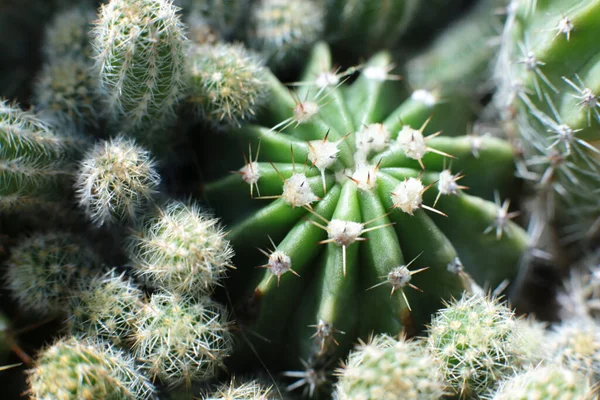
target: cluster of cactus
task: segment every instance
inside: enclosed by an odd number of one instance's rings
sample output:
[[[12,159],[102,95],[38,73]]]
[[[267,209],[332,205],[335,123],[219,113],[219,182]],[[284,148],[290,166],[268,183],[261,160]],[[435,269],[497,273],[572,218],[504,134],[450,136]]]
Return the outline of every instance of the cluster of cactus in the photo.
[[[574,270],[557,297],[560,319],[549,325],[516,316],[510,300],[526,311],[532,304],[521,303],[536,255],[558,265],[545,251],[554,228],[559,241],[552,255],[579,256],[594,242],[600,219],[596,196],[600,182],[599,107],[595,75],[599,50],[594,35],[600,23],[599,0],[194,0],[31,1],[27,8],[13,0],[0,4],[0,241],[0,272],[6,293],[0,307],[1,375],[22,377],[2,386],[38,399],[192,399],[283,399],[294,395],[341,400],[472,398],[476,399],[595,398],[600,384],[599,271],[593,254]],[[43,339],[17,338],[22,314]]]

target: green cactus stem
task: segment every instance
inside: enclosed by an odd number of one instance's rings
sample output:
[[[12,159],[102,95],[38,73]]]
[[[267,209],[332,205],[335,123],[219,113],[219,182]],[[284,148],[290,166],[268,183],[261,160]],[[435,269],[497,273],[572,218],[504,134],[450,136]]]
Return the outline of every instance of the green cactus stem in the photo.
[[[373,332],[396,334],[403,329],[418,332],[440,306],[442,299],[462,294],[467,273],[479,284],[493,287],[514,276],[519,258],[529,242],[523,230],[510,220],[515,214],[509,210],[509,201],[490,201],[495,193],[505,193],[515,182],[511,145],[494,137],[446,136],[427,132],[427,124],[437,105],[413,95],[398,106],[389,55],[381,52],[365,64],[353,85],[341,85],[340,75],[333,71],[328,46],[319,43],[314,49],[301,85],[291,93],[273,77],[269,78],[272,96],[256,125],[248,125],[225,136],[226,147],[237,141],[243,149],[251,145],[242,168],[220,159],[219,167],[236,172],[203,187],[205,198],[231,228],[229,237],[237,253],[230,291],[237,299],[249,330],[267,340],[250,338],[260,355],[277,363],[298,365],[299,357],[307,361],[345,354],[357,337],[365,338]]]

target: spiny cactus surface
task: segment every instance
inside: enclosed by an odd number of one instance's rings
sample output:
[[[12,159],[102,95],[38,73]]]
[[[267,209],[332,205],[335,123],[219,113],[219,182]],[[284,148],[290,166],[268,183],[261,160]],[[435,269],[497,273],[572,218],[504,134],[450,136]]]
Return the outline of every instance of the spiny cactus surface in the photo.
[[[284,362],[276,349],[284,349],[289,363],[343,353],[357,337],[366,337],[372,332],[399,333],[401,329],[418,330],[441,305],[440,299],[462,294],[466,271],[481,285],[496,285],[515,274],[517,261],[528,243],[525,233],[513,223],[508,201],[489,202],[497,188],[501,193],[514,184],[512,150],[506,142],[489,137],[443,137],[425,130],[436,105],[414,95],[397,107],[389,56],[382,52],[368,61],[352,86],[339,84],[347,72],[333,72],[328,47],[319,44],[314,50],[301,85],[291,93],[273,77],[269,78],[272,96],[258,119],[259,123],[238,129],[225,139],[230,147],[232,138],[248,149],[242,168],[225,165],[235,173],[205,186],[206,200],[231,227],[230,238],[239,257],[234,260],[240,274],[231,274],[235,283],[230,290],[238,300],[250,329],[269,340],[253,342],[261,355]],[[472,195],[463,192],[467,185]]]

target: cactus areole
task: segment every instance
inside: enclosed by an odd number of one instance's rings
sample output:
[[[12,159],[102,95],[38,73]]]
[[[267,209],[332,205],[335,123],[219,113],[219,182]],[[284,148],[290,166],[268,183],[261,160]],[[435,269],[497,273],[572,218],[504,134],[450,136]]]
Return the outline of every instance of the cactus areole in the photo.
[[[299,365],[300,360],[311,366],[347,352],[352,344],[374,332],[397,334],[403,330],[410,334],[417,333],[447,298],[460,295],[471,278],[481,285],[494,286],[514,276],[519,257],[529,244],[525,232],[509,219],[514,215],[493,199],[495,192],[502,194],[515,183],[512,150],[506,142],[491,137],[453,136],[454,132],[429,132],[426,128],[436,109],[437,101],[423,101],[421,96],[410,96],[402,102],[388,53],[379,53],[361,67],[342,72],[333,68],[328,47],[321,43],[314,48],[301,84],[290,90],[269,74],[271,98],[255,124],[230,132],[229,145],[238,141],[245,147],[244,162],[230,167],[234,172],[204,187],[205,199],[231,228],[229,236],[236,252],[236,269],[231,275],[229,292],[239,308],[236,313],[245,338],[262,358],[281,366]],[[360,76],[351,84],[345,84],[346,77],[360,70]]]

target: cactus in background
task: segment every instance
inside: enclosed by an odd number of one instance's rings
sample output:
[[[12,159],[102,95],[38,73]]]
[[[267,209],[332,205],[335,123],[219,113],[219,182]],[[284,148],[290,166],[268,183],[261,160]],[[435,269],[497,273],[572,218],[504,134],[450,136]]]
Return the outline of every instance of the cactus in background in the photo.
[[[557,294],[557,298],[560,308],[559,312],[561,319],[566,320],[572,319],[575,320],[587,319],[591,318],[600,321],[600,278],[599,249],[587,256],[572,268],[569,279],[565,280],[563,290]]]
[[[55,134],[51,126],[39,119],[36,115],[22,110],[15,105],[11,105],[7,100],[0,99],[0,209],[4,208],[14,202],[21,196],[45,195],[50,197],[60,195],[59,185],[65,182],[71,173],[69,169],[69,162],[79,146],[73,138]]]
[[[218,220],[205,213],[195,204],[187,204],[176,201],[172,201],[149,216],[128,239],[128,253],[135,272],[151,286],[162,288],[183,295],[210,294],[221,281],[231,263],[233,251]]]
[[[230,288],[241,310],[237,316],[252,330],[270,341],[250,339],[261,355],[277,364],[298,364],[298,357],[311,361],[345,353],[358,336],[365,338],[373,331],[397,334],[403,329],[418,331],[441,305],[441,299],[462,294],[468,273],[481,285],[496,285],[515,274],[519,257],[529,244],[525,233],[513,223],[508,201],[489,202],[495,190],[503,193],[514,184],[512,150],[506,142],[489,137],[437,137],[426,130],[428,120],[436,110],[435,103],[423,101],[421,96],[411,96],[394,111],[397,102],[388,54],[382,52],[366,63],[359,78],[350,86],[340,86],[341,72],[333,72],[328,47],[317,45],[295,96],[273,77],[268,77],[272,95],[256,124],[243,127],[222,139],[230,150],[232,139],[251,147],[244,166],[231,175],[204,186],[204,197],[231,228],[229,236],[237,255]],[[237,168],[222,161],[218,164],[231,171]],[[469,185],[471,196],[462,191]]]
[[[125,220],[135,220],[152,201],[160,183],[160,176],[156,170],[156,166],[150,152],[136,145],[135,141],[120,136],[106,141],[98,142],[84,157],[80,164],[75,187],[80,206],[84,209],[87,216],[97,225],[112,224]]]
[[[442,361],[444,378],[454,392],[462,398],[470,398],[486,392],[499,380],[513,374],[518,368],[518,360],[522,357],[522,352],[514,338],[518,333],[513,312],[505,305],[497,300],[478,295],[471,295],[449,303],[445,309],[439,311],[433,319],[429,328],[428,345],[434,356]]]
[[[155,380],[157,378],[169,386],[184,384],[188,388],[193,380],[206,380],[214,377],[223,364],[225,358],[231,353],[232,343],[227,313],[224,307],[207,298],[194,299],[190,297],[164,292],[153,293],[149,303],[139,313],[136,330],[133,336],[133,350],[136,357],[143,362],[143,366]]]
[[[103,4],[93,30],[93,47],[103,96],[111,118],[121,126],[127,133],[139,135],[149,141],[155,141],[165,133],[160,131],[175,119],[175,107],[183,94],[184,86],[184,47],[187,42],[183,33],[183,27],[176,12],[178,8],[172,5],[171,0],[112,0],[107,4]]]
[[[97,276],[89,280],[80,282],[76,295],[71,296],[69,307],[69,317],[67,321],[69,329],[72,333],[84,334],[91,337],[95,337],[119,346],[126,345],[134,331],[136,318],[143,305],[143,293],[124,273],[118,274],[114,269],[105,274]]]
[[[508,8],[510,12],[504,30],[497,68],[497,78],[500,87],[495,102],[505,113],[506,120],[513,124],[520,138],[526,169],[521,174],[535,182],[546,209],[538,210],[544,220],[555,221],[561,227],[561,237],[570,241],[593,236],[600,226],[600,205],[595,194],[600,188],[600,151],[596,147],[600,138],[600,117],[597,97],[600,92],[597,55],[600,48],[595,38],[600,34],[600,26],[597,22],[600,11],[600,0],[551,0],[545,1],[513,0]]]
[[[71,234],[62,232],[55,232],[46,234],[36,234],[22,240],[11,251],[6,274],[6,283],[13,296],[21,307],[43,315],[64,313],[67,309],[68,300],[81,281],[92,276],[97,273],[100,263],[96,254],[89,246]]]
[[[584,376],[570,370],[561,366],[553,365],[540,365],[521,372],[501,382],[497,391],[493,392],[485,398],[492,400],[520,400],[539,399],[556,400],[567,399],[590,400],[594,398],[597,391]]]
[[[351,354],[338,372],[339,376],[334,395],[335,400],[353,400],[388,399],[392,400],[401,398],[438,400],[445,394],[445,383],[442,378],[440,362],[430,355],[427,349],[420,341],[408,341],[404,338],[397,340],[386,335],[379,335],[374,337],[367,343],[361,343]]]
[[[189,29],[193,31],[193,25],[197,24],[201,21],[208,26],[222,39],[230,41],[242,37],[242,33],[245,29],[245,25],[250,10],[251,0],[205,0],[201,1],[185,0],[177,0],[173,3],[182,8],[185,14],[184,20]]]
[[[315,0],[260,0],[251,10],[250,19],[246,41],[249,46],[262,54],[272,68],[280,69],[300,60],[307,54],[313,44],[321,38],[324,27],[324,10],[322,4]]]
[[[152,399],[154,395],[154,387],[135,364],[133,358],[126,354],[101,341],[87,338],[68,337],[60,339],[50,346],[42,350],[38,355],[34,368],[29,371],[28,382],[30,387],[28,392],[34,399],[82,399],[137,400]]]
[[[188,58],[187,74],[190,79],[188,101],[192,106],[199,118],[218,127],[223,125],[238,127],[243,123],[253,118],[257,110],[265,100],[267,87],[264,77],[263,67],[258,56],[248,51],[242,45],[216,44],[214,45],[191,46]]]
[[[46,61],[51,62],[74,57],[86,59],[92,55],[89,32],[92,26],[91,24],[95,16],[93,8],[80,6],[78,7],[69,8],[57,13],[46,27],[42,49]]]
[[[246,399],[259,400],[270,400],[283,399],[277,395],[277,390],[272,386],[266,386],[257,380],[245,381],[241,381],[233,377],[230,382],[221,385],[207,393],[202,398],[206,400],[242,400]]]
[[[558,364],[563,365],[570,370],[575,371],[591,379],[592,382],[596,383],[600,382],[600,323],[589,319],[573,319],[554,326],[552,331],[548,336],[548,341],[545,346],[546,352],[546,358]]]
[[[74,57],[64,56],[44,65],[33,88],[33,101],[35,106],[58,120],[59,126],[73,124],[81,130],[88,126],[93,127],[97,126],[100,113],[99,100],[97,93],[97,78],[90,69],[90,62],[82,57]]]
[[[382,49],[388,49],[396,45],[411,22],[419,6],[420,0],[393,0],[383,2],[379,0],[316,0],[326,11],[326,18],[325,39],[332,45],[336,54],[341,57],[352,55],[354,59],[358,56],[369,56]]]

